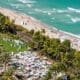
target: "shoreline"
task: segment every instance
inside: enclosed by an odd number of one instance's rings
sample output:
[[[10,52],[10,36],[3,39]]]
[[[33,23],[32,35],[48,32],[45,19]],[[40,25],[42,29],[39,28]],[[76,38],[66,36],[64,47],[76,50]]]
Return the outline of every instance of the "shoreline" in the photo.
[[[10,19],[15,21],[15,24],[20,25],[25,28],[29,30],[33,30],[32,29],[36,31],[42,31],[40,30],[45,29],[45,35],[50,37],[51,38],[58,38],[62,41],[66,39],[70,40],[71,42],[71,46],[76,49],[79,50],[80,50],[80,44],[79,46],[80,42],[80,36],[67,32],[60,30],[54,27],[49,26],[34,18],[26,14],[22,13],[12,10],[0,7],[0,13],[2,13],[4,15],[9,17]]]

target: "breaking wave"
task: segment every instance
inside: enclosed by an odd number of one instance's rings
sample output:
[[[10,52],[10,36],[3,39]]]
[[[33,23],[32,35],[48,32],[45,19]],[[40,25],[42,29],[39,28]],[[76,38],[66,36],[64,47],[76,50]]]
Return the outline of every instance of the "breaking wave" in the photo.
[[[77,9],[69,7],[68,6],[68,10],[72,12],[80,13],[80,9]]]
[[[71,18],[71,20],[73,23],[80,22],[80,18],[76,17],[75,18]]]
[[[50,15],[54,13],[76,13],[80,14],[80,9],[77,9],[68,7],[67,9],[55,9],[57,8],[49,9],[41,9],[35,8],[34,10],[37,12],[45,13],[46,15],[46,12],[49,16]]]
[[[36,3],[36,1],[26,0],[17,0],[20,2],[24,4],[26,3],[30,4],[28,3],[32,4],[30,3]]]

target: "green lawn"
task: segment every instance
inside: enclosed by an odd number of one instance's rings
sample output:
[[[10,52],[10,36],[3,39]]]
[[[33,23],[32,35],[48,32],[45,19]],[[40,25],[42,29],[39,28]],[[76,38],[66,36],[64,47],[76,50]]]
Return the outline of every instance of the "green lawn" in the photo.
[[[14,39],[5,37],[2,37],[5,35],[1,36],[0,37],[0,45],[5,51],[10,52],[15,52],[26,51],[28,46],[27,43],[24,42],[18,39]]]

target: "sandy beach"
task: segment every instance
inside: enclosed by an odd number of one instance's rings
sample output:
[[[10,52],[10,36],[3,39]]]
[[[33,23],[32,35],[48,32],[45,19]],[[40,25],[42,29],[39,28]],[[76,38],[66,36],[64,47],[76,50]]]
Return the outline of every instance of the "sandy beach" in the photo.
[[[15,24],[20,25],[29,30],[33,30],[32,29],[36,31],[42,31],[40,30],[45,29],[45,35],[49,36],[51,38],[58,38],[62,41],[66,39],[70,40],[71,42],[72,47],[78,50],[80,50],[80,36],[75,35],[71,33],[65,32],[61,30],[59,30],[54,27],[47,26],[47,25],[42,23],[34,18],[25,14],[14,11],[4,8],[0,7],[0,13],[4,14],[4,15],[9,17],[10,19],[15,21]]]

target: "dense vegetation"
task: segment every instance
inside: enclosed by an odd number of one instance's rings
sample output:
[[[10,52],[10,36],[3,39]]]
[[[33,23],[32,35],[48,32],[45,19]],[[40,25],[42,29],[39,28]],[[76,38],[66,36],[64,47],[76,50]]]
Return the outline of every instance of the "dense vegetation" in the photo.
[[[40,55],[44,55],[51,59],[53,62],[52,66],[51,66],[50,70],[47,74],[47,75],[44,80],[48,80],[53,76],[51,76],[54,71],[57,75],[59,72],[64,72],[65,74],[70,76],[70,80],[80,80],[80,52],[75,50],[76,49],[71,48],[71,42],[69,40],[65,40],[62,42],[58,39],[51,39],[48,37],[43,36],[41,32],[35,32],[32,36],[34,42],[31,44],[32,49],[38,51],[39,56]],[[33,43],[36,42],[38,43]]]
[[[20,26],[14,24],[14,21],[10,21],[10,19],[8,17],[4,16],[1,14],[0,15],[0,33],[4,34],[5,34],[5,33],[10,35],[8,36],[13,36],[14,39],[16,37],[14,37],[16,34],[17,38],[19,38],[22,36],[18,34],[20,34],[25,35],[21,37],[24,39],[24,40],[25,42],[28,38],[28,43],[32,51],[37,51],[38,55],[45,56],[49,58],[51,61],[52,59],[53,64],[51,65],[50,69],[47,73],[46,76],[45,76],[41,79],[45,80],[49,80],[53,77],[55,77],[56,80],[59,79],[57,80],[62,80],[62,78],[61,77],[57,78],[56,77],[59,72],[64,73],[67,75],[68,75],[69,79],[67,80],[80,80],[80,52],[75,50],[76,49],[71,48],[71,42],[69,40],[65,40],[62,42],[61,43],[60,39],[53,39],[53,38],[51,39],[47,36],[41,35],[45,33],[45,32],[43,29],[41,33],[40,31],[34,32],[34,30],[29,31],[27,30],[26,30]],[[2,53],[2,48],[0,48],[0,53]],[[10,74],[6,71],[7,72],[2,76],[5,76],[5,74],[7,75],[7,73]],[[2,79],[5,80],[13,80],[11,79]],[[26,37],[24,38],[24,36],[28,36]],[[0,40],[1,42],[1,38]]]
[[[27,44],[24,43],[27,43],[22,40],[21,39],[17,34],[17,29],[18,31],[17,27],[16,29],[17,25],[14,25],[14,21],[12,21],[7,17],[1,14],[0,15],[0,46],[4,48],[6,50],[4,51],[14,52],[25,51],[27,48]]]
[[[18,80],[16,76],[15,74],[14,76],[14,74],[16,70],[16,68],[12,67],[10,68],[8,65],[11,60],[11,58],[12,54],[10,53],[16,53],[22,51],[26,51],[28,47],[28,44],[25,42],[27,41],[25,41],[18,36],[20,35],[17,35],[18,30],[19,31],[23,31],[23,28],[19,26],[19,29],[17,24],[16,26],[14,23],[14,21],[12,21],[7,17],[3,15],[0,13],[0,80]]]

